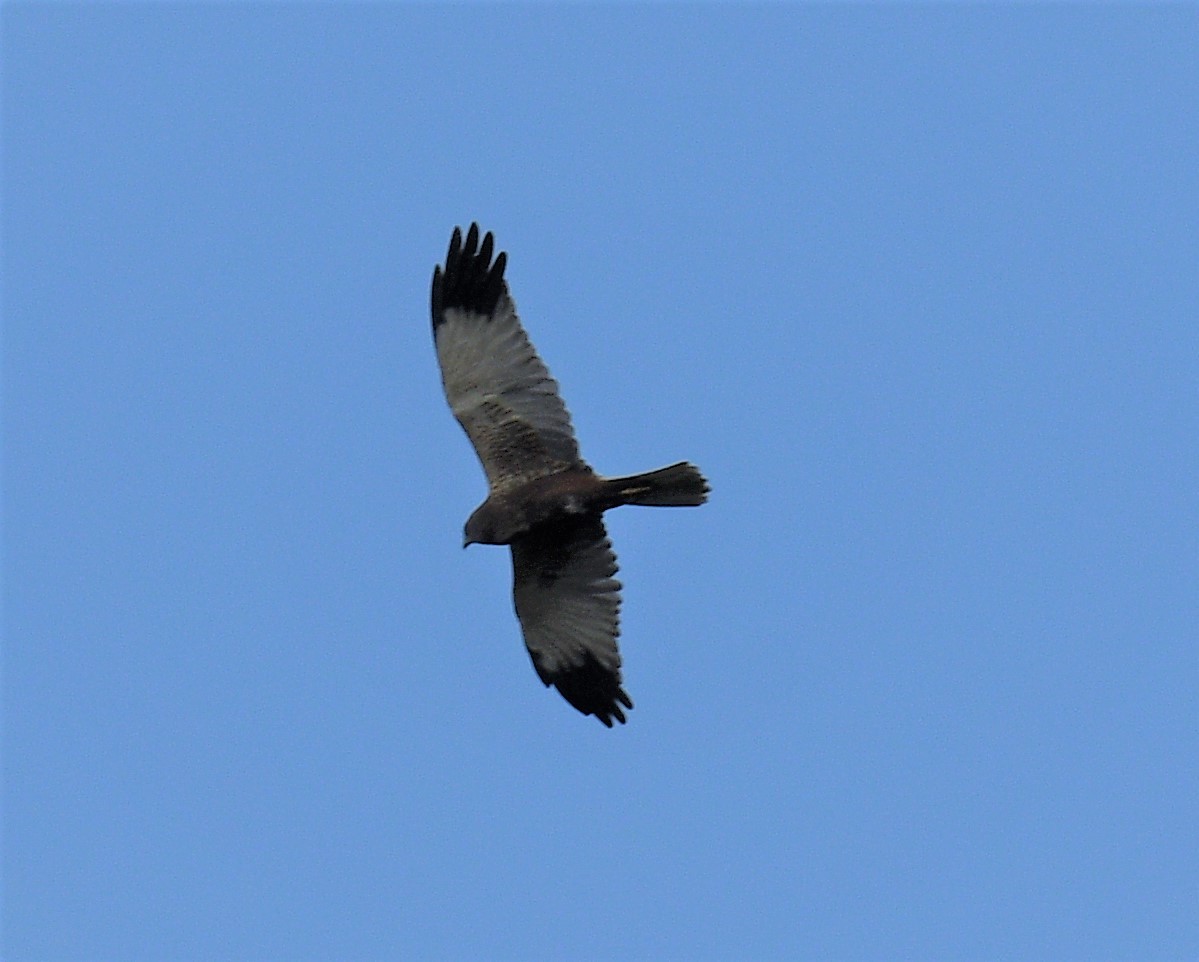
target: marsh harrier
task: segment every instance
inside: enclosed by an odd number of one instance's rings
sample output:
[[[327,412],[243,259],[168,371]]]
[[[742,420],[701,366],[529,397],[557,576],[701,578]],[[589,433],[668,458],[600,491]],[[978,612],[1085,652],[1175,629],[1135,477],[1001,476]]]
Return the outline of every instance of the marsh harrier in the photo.
[[[613,719],[622,723],[633,703],[622,687],[620,655],[617,648],[619,596],[616,559],[602,520],[603,511],[623,505],[697,506],[707,501],[708,485],[696,467],[686,461],[640,475],[610,478],[599,476],[581,457],[569,415],[553,378],[533,348],[521,324],[504,278],[506,253],[493,257],[493,235],[487,232],[480,246],[478,225],[472,223],[464,242],[459,228],[454,230],[444,266],[434,269],[431,300],[433,333],[447,401],[476,450],[489,484],[488,497],[465,522],[464,543],[510,545],[513,560],[515,608],[535,670],[545,685],[554,685],[571,705],[612,728]]]

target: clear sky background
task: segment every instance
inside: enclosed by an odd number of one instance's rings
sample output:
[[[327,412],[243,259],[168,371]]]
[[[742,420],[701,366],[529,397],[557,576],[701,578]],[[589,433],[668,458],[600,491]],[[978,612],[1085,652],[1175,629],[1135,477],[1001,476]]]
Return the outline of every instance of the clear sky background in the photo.
[[[3,959],[14,962],[482,959],[1195,960],[1199,949],[1199,22],[1195,6],[770,7],[7,5],[3,8]],[[603,473],[635,472],[687,457],[712,479],[712,502],[700,510],[623,509],[608,518],[626,584],[622,644],[635,712],[615,731],[578,714],[534,676],[512,612],[507,550],[460,546],[462,523],[485,492],[482,474],[442,395],[428,324],[428,281],[456,223],[494,230],[523,319],[571,407],[586,457]]]

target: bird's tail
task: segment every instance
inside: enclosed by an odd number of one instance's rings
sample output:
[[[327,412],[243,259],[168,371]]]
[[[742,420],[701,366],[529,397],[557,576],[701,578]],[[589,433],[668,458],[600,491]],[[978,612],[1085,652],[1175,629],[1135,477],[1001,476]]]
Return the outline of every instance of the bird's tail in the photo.
[[[646,473],[624,477],[605,479],[609,494],[615,505],[672,506],[697,506],[706,502],[710,487],[698,469],[687,461],[676,464]]]

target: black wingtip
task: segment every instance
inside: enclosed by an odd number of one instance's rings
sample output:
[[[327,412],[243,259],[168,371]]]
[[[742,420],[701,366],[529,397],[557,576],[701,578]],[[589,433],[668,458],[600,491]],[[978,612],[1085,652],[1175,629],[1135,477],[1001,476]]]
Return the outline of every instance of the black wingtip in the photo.
[[[493,314],[505,289],[503,276],[506,265],[506,252],[500,252],[493,262],[494,238],[491,232],[484,234],[480,248],[480,231],[477,223],[472,223],[468,229],[464,243],[460,227],[454,227],[443,270],[439,265],[434,272],[431,293],[431,308],[434,331],[442,323],[446,310],[457,309],[485,315]]]
[[[582,664],[552,673],[538,672],[547,686],[552,684],[569,703],[584,715],[593,715],[608,728],[612,728],[614,720],[622,724],[626,723],[625,709],[632,710],[633,704],[629,696],[622,688],[620,672],[605,668],[589,653]]]

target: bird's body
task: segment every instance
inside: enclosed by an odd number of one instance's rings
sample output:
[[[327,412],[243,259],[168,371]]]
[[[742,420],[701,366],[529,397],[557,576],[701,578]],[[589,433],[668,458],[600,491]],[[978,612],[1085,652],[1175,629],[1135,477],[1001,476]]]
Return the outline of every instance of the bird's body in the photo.
[[[464,545],[475,543],[505,545],[537,526],[581,515],[596,514],[626,504],[663,505],[692,505],[701,503],[699,488],[702,481],[694,467],[684,462],[656,472],[624,478],[606,478],[598,476],[589,466],[580,465],[494,489],[466,523]],[[671,493],[665,480],[650,476],[669,471],[675,486],[683,489],[679,494]]]
[[[684,462],[643,474],[617,478],[601,478],[581,457],[567,411],[552,377],[528,341],[503,278],[507,255],[501,252],[492,264],[493,238],[488,232],[480,249],[478,225],[472,225],[463,246],[461,232],[455,228],[444,268],[435,268],[432,289],[433,329],[447,400],[474,446],[489,481],[489,496],[466,521],[463,543],[510,544],[513,558],[515,606],[536,671],[546,685],[553,684],[574,707],[611,727],[613,719],[623,722],[632,702],[622,688],[617,646],[620,583],[614,580],[616,560],[602,522],[602,512],[624,504],[664,506],[702,505],[709,485],[694,466]]]
[[[491,491],[486,501],[477,508],[465,526],[464,546],[474,543],[504,545],[538,525],[563,520],[570,516],[585,513],[593,501],[597,487],[597,477],[586,468],[570,468],[556,473],[522,481],[518,484]]]

